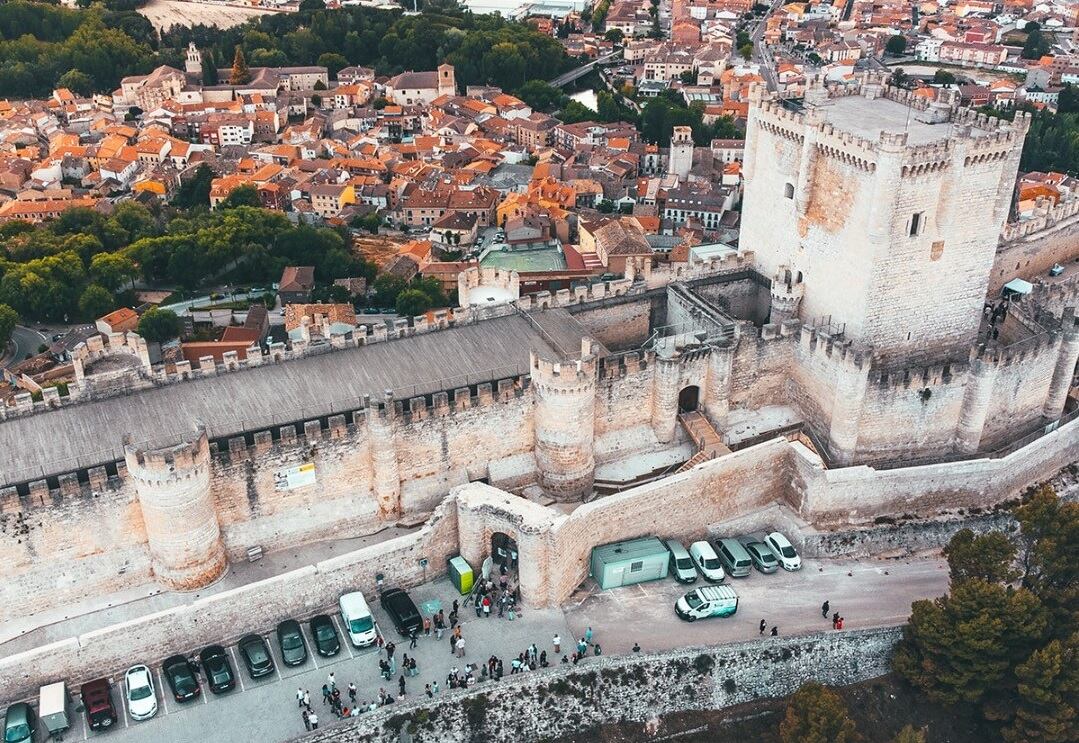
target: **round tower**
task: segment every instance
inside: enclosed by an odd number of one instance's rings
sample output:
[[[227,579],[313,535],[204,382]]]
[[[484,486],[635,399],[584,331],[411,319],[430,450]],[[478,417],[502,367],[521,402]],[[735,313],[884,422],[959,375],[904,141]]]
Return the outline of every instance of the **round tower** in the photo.
[[[1076,308],[1066,308],[1063,315],[1063,334],[1048,394],[1043,409],[1043,415],[1052,420],[1058,420],[1063,413],[1068,393],[1073,381],[1079,359],[1079,320],[1076,316]]]
[[[850,464],[856,455],[862,409],[868,387],[868,378],[871,362],[862,352],[848,348],[840,360],[838,372],[835,379],[835,390],[829,432],[829,447],[836,462],[844,466]]]
[[[530,355],[531,384],[535,394],[534,428],[535,434],[535,453],[541,486],[551,497],[561,501],[575,501],[591,494],[595,469],[594,446],[594,426],[596,383],[596,361],[587,338],[582,343],[590,348],[580,359],[563,362],[553,362],[539,357],[533,351]]]
[[[998,358],[993,351],[984,350],[972,354],[969,376],[966,385],[957,429],[956,442],[960,451],[966,453],[975,453],[979,448],[999,368]]]
[[[134,481],[147,533],[154,575],[161,583],[174,590],[195,590],[211,584],[223,574],[227,566],[227,559],[209,485],[210,467],[209,445],[205,431],[201,429],[194,439],[169,448],[147,450],[130,445],[125,446],[125,456],[128,473]]]
[[[784,321],[798,318],[798,312],[804,289],[800,273],[796,274],[787,266],[780,266],[779,270],[772,280],[770,292],[771,296],[771,302],[769,322],[778,324]]]
[[[678,399],[681,386],[681,355],[669,344],[658,346],[653,367],[653,395],[651,415],[651,422],[654,434],[660,443],[669,443],[674,440],[678,423]]]

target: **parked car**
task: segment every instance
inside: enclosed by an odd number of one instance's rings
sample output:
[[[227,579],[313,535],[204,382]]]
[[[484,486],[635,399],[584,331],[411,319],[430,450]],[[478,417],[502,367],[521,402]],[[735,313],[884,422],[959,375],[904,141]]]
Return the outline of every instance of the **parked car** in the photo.
[[[723,581],[725,576],[722,565],[712,546],[706,541],[699,541],[692,544],[689,551],[696,567],[707,581],[717,583]]]
[[[283,661],[286,666],[294,666],[303,664],[307,658],[307,649],[300,625],[296,620],[289,619],[281,622],[277,627],[277,635],[279,647]]]
[[[421,632],[423,625],[423,620],[415,604],[405,590],[397,588],[383,590],[380,596],[382,607],[387,611],[397,630],[401,635],[406,636],[413,632]]]
[[[310,620],[310,629],[314,640],[316,651],[319,655],[326,657],[334,656],[339,652],[341,647],[337,632],[331,618],[326,615],[317,615]]]
[[[772,532],[766,537],[765,542],[771,549],[783,569],[789,571],[796,571],[801,569],[802,565],[802,561],[794,548],[788,539],[781,532]]]
[[[239,640],[238,649],[251,678],[256,679],[272,674],[274,670],[274,663],[268,647],[263,637],[256,634],[249,634]]]
[[[111,695],[111,687],[107,679],[102,678],[83,684],[81,688],[81,699],[84,706],[88,724],[91,730],[104,730],[109,728],[117,722],[118,716]]]
[[[211,692],[218,694],[231,690],[235,685],[235,676],[225,650],[221,645],[212,645],[203,649],[198,657],[202,666]]]
[[[755,567],[761,572],[767,574],[775,573],[778,568],[778,561],[775,555],[769,547],[764,542],[753,541],[744,545]]]
[[[692,622],[702,618],[731,616],[736,613],[738,605],[738,597],[734,589],[729,586],[703,586],[695,589],[686,594],[675,603],[675,612],[681,618],[687,621]]]
[[[177,655],[167,658],[162,667],[165,678],[177,702],[186,702],[196,699],[201,693],[201,688],[189,662],[185,656]]]
[[[697,575],[692,558],[689,553],[678,540],[667,540],[666,545],[670,555],[670,571],[678,582],[685,583],[692,583],[696,581]]]
[[[752,565],[752,559],[746,550],[737,540],[729,538],[717,540],[716,545],[719,558],[728,574],[732,577],[746,577],[751,573]]]
[[[22,702],[10,705],[6,712],[4,722],[4,743],[29,743],[34,740],[37,728],[35,712],[29,704]]]
[[[339,600],[339,610],[350,642],[356,647],[366,647],[376,643],[377,635],[373,617],[365,598],[360,591],[352,591],[342,595]]]
[[[132,718],[139,721],[149,719],[156,714],[158,707],[153,677],[148,667],[144,665],[135,665],[125,673],[124,684],[128,710]]]

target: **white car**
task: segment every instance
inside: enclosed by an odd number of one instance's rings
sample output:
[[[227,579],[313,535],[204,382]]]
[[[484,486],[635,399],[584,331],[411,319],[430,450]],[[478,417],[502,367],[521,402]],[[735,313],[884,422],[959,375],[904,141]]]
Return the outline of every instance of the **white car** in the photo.
[[[132,718],[136,720],[145,720],[154,716],[158,709],[157,698],[152,675],[149,668],[144,665],[138,665],[131,668],[125,673],[124,682],[124,688],[128,709]]]
[[[772,532],[767,536],[765,541],[777,558],[781,567],[785,570],[790,571],[796,571],[801,569],[802,563],[799,556],[789,540],[781,532]]]

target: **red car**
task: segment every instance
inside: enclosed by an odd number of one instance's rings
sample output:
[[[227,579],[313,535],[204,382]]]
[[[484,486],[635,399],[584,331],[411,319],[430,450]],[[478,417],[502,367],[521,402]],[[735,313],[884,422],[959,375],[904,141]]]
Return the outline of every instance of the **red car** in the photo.
[[[110,728],[118,719],[116,710],[112,700],[110,683],[105,679],[99,679],[81,685],[81,696],[90,729],[95,730],[104,730]]]

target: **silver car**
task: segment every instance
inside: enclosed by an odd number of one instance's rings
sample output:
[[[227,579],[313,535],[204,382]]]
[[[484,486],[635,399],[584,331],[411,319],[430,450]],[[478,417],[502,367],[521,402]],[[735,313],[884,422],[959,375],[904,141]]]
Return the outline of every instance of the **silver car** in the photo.
[[[752,560],[755,567],[761,572],[767,574],[774,573],[778,570],[779,563],[776,556],[768,546],[762,542],[751,542],[744,545]]]

